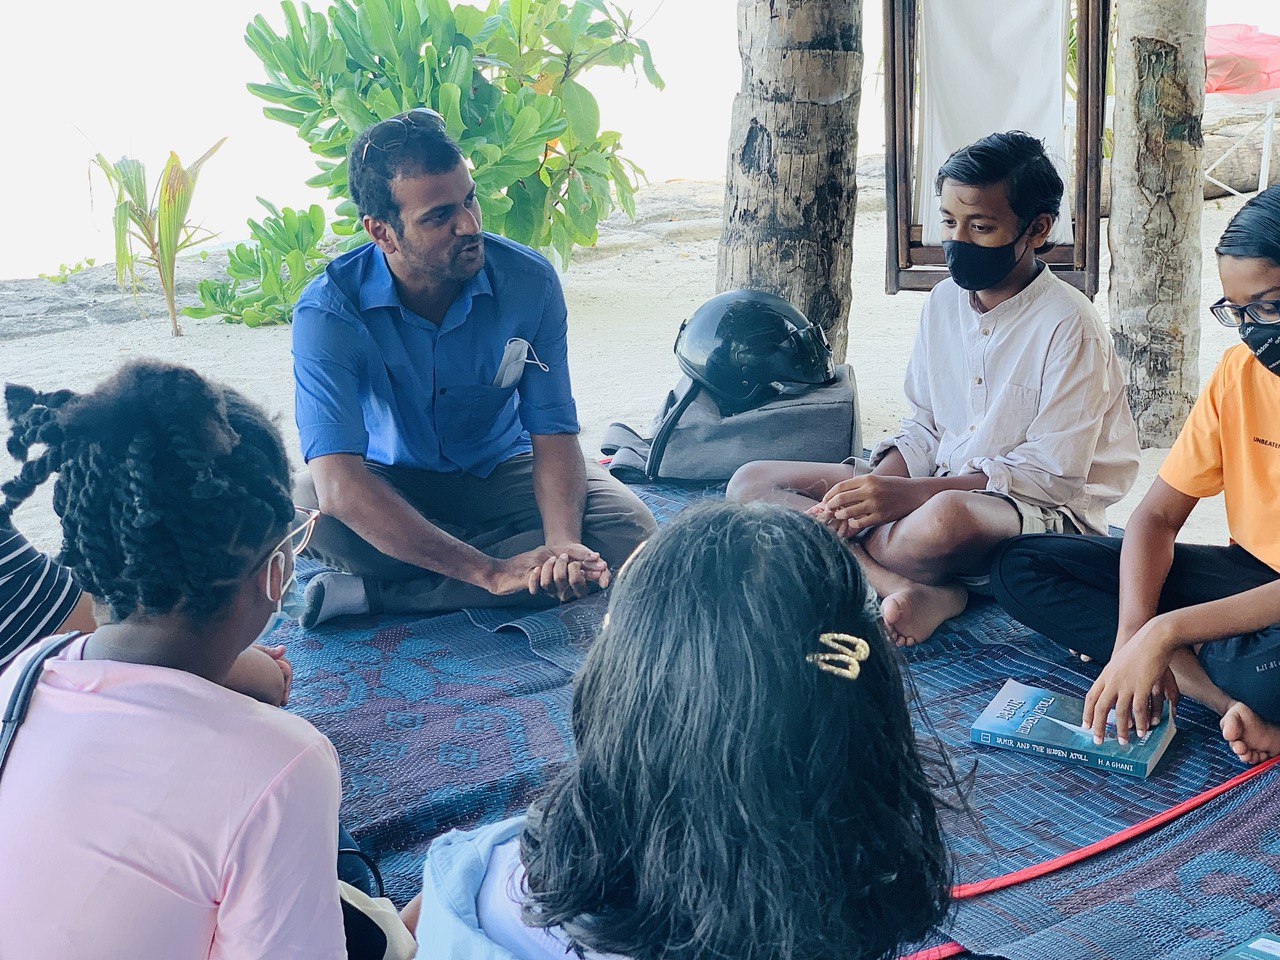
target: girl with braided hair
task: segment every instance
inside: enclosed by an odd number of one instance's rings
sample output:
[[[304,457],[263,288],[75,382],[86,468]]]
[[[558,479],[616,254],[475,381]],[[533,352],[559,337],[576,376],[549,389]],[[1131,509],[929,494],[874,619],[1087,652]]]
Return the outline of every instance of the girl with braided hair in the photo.
[[[62,564],[97,602],[101,625],[45,662],[0,783],[0,849],[11,869],[0,870],[0,956],[59,958],[338,958],[346,955],[336,870],[340,783],[337,756],[330,742],[306,721],[225,688],[234,664],[276,620],[292,578],[294,549],[315,517],[300,522],[290,498],[288,459],[278,433],[259,409],[232,390],[208,383],[190,369],[139,361],[84,396],[12,388],[7,392],[15,424],[8,450],[24,462],[20,475],[3,486],[2,520],[54,473],[53,503],[63,530]],[[0,678],[0,703],[6,702],[33,649],[16,656]]]
[[[47,451],[45,457],[24,467],[26,472],[0,489],[6,495],[0,499],[0,670],[30,645],[45,637],[70,631],[92,632],[97,623],[92,595],[81,589],[69,569],[33,547],[13,524],[12,513],[44,481],[40,474],[57,456]],[[285,705],[292,673],[282,645],[266,646],[256,644],[242,652],[225,681],[225,686],[274,706]],[[76,395],[67,389],[44,394],[22,385],[6,384],[6,405],[15,430],[6,447],[15,458],[26,463],[29,450],[43,432],[51,435],[58,427],[49,426],[57,409]]]

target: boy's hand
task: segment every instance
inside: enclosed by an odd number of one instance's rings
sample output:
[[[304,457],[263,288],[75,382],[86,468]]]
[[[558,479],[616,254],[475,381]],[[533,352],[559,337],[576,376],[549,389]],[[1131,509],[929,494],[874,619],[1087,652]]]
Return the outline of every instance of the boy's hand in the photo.
[[[829,528],[839,538],[848,540],[854,538],[857,532],[850,521],[837,519],[833,513],[827,509],[823,503],[818,503],[804,512]]]
[[[268,647],[255,644],[244,650],[234,663],[224,683],[227,688],[251,697],[269,705],[282,707],[287,703],[292,677],[292,667],[284,655],[284,645]]]
[[[1108,714],[1114,707],[1116,716],[1117,738],[1122,745],[1128,743],[1131,725],[1140,737],[1145,736],[1155,721],[1159,722],[1165,702],[1169,703],[1171,717],[1181,696],[1169,663],[1179,644],[1168,619],[1159,616],[1152,619],[1116,652],[1088,693],[1084,705],[1083,726],[1092,728],[1095,744],[1101,744],[1105,737]]]
[[[836,520],[847,522],[852,534],[901,519],[920,507],[929,499],[930,493],[916,479],[876,474],[868,474],[836,483],[827,493],[819,506]]]

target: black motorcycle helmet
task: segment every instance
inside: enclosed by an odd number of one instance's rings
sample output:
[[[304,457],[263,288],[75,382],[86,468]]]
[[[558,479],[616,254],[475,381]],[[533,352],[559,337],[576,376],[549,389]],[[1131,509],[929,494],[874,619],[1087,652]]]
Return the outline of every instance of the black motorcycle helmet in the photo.
[[[788,302],[776,295],[750,290],[736,290],[720,294],[703,304],[681,327],[674,348],[682,371],[714,397],[722,414],[740,413],[762,405],[781,393],[778,384],[827,384],[835,379],[834,361],[824,331]]]

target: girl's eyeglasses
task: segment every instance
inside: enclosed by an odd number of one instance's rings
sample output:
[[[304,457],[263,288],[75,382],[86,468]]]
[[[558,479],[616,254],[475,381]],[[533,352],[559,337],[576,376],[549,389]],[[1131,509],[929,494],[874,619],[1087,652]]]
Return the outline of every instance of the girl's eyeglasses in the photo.
[[[1256,301],[1240,306],[1230,302],[1224,297],[1210,306],[1210,311],[1220,324],[1229,327],[1238,327],[1247,322],[1268,325],[1280,323],[1280,300],[1264,300]]]
[[[366,135],[367,139],[360,156],[361,162],[365,161],[369,148],[373,147],[383,151],[395,148],[407,142],[411,124],[421,126],[433,126],[441,130],[445,128],[446,123],[443,116],[431,108],[420,107],[403,114],[379,122],[369,129]]]
[[[295,505],[295,519],[293,525],[282,539],[273,547],[268,556],[273,555],[287,544],[291,545],[293,557],[300,555],[311,539],[315,524],[321,515],[320,510],[300,507]]]

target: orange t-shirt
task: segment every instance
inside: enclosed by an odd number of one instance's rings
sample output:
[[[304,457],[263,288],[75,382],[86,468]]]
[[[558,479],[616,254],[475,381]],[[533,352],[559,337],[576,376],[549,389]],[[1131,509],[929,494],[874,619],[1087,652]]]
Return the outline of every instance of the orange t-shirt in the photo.
[[[1190,497],[1203,498],[1224,493],[1229,534],[1234,542],[1279,572],[1280,566],[1280,377],[1260,364],[1243,343],[1230,347],[1220,360],[1158,473],[1167,484]]]

